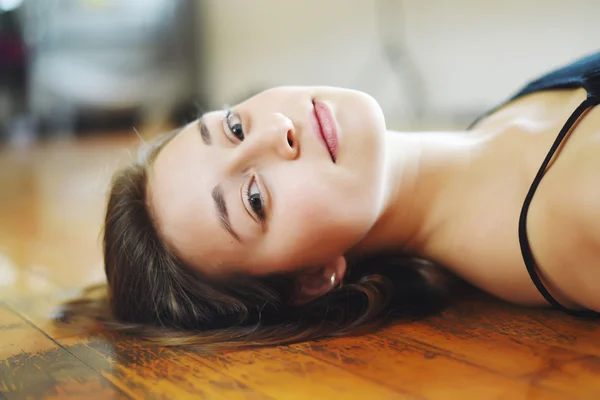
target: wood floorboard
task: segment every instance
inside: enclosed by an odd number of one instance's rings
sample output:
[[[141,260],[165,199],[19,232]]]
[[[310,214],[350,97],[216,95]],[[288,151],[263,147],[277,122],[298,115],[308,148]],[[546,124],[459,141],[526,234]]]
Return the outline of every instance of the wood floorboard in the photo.
[[[554,391],[497,373],[484,366],[476,365],[468,361],[459,360],[446,353],[437,352],[432,349],[414,345],[401,339],[392,340],[378,333],[367,338],[360,337],[338,341],[313,343],[304,345],[312,352],[337,364],[356,369],[362,375],[380,383],[412,392],[424,398],[501,398],[526,391],[541,398],[562,398],[560,394]],[[477,379],[473,380],[474,375]]]
[[[7,399],[41,398],[58,399],[67,397],[78,398],[108,398],[121,399],[128,398],[121,391],[102,376],[49,338],[42,332],[23,319],[4,305],[0,303],[0,335],[2,339],[0,346],[0,393]]]

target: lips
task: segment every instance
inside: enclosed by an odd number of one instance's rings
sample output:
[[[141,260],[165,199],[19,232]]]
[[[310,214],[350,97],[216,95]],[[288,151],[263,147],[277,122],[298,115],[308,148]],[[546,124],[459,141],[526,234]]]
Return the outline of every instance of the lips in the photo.
[[[338,150],[338,135],[335,120],[328,106],[324,103],[314,100],[313,101],[313,109],[311,113],[311,118],[314,131],[318,138],[328,151],[333,161],[336,162]]]

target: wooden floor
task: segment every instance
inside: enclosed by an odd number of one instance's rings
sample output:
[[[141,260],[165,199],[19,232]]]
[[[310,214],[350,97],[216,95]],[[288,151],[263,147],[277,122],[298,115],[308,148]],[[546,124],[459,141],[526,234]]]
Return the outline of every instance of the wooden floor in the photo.
[[[60,301],[75,294],[79,288],[103,279],[99,235],[107,181],[115,168],[131,159],[130,151],[137,142],[132,137],[112,137],[74,142],[47,143],[28,150],[5,150],[0,153],[0,399],[76,398],[97,399],[139,398],[276,399],[600,399],[600,323],[575,319],[553,311],[520,309],[481,295],[467,296],[441,315],[416,323],[395,325],[373,335],[205,357],[187,351],[145,347],[131,339],[68,337],[51,326],[48,316]]]

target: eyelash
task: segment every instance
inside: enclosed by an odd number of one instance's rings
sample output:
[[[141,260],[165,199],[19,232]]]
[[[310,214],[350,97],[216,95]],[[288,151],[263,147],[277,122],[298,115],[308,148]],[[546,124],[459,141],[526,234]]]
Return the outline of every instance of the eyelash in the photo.
[[[243,125],[241,119],[237,113],[235,113],[230,109],[226,107],[226,114],[224,120],[224,125],[226,133],[231,140],[238,141],[242,141],[246,138],[243,130]],[[234,127],[238,125],[241,132],[242,137],[240,138],[234,131]],[[230,122],[232,118],[236,118],[239,122],[231,126]],[[233,140],[230,136],[234,136]]]
[[[253,176],[248,184],[244,190],[244,195],[248,203],[254,214],[259,218],[262,223],[264,223],[266,219],[264,207],[265,207],[264,196],[263,198],[262,192],[259,187],[255,177]],[[261,206],[261,211],[257,211],[252,207],[252,203],[251,199],[253,195],[257,195],[260,200]],[[251,189],[254,184],[256,184],[258,193],[252,194]]]

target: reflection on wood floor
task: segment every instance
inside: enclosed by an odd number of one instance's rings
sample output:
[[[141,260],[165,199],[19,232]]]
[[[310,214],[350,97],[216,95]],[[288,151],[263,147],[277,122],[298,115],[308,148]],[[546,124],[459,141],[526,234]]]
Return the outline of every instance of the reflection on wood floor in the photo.
[[[399,324],[372,335],[204,357],[188,351],[145,347],[133,340],[115,337],[93,338],[64,336],[49,323],[49,315],[61,300],[74,295],[79,288],[103,279],[99,235],[107,183],[113,170],[130,160],[137,140],[131,137],[113,135],[101,138],[43,144],[28,150],[3,150],[0,154],[0,399],[57,398],[141,398],[279,399],[600,399],[600,323],[575,319],[550,310],[530,310],[510,306],[480,294],[468,296],[442,314],[417,323]]]

